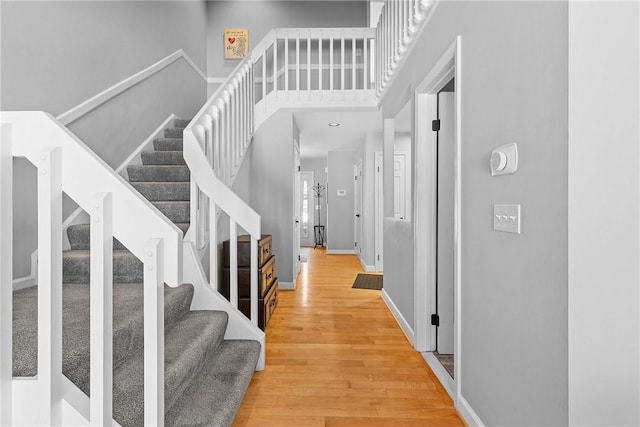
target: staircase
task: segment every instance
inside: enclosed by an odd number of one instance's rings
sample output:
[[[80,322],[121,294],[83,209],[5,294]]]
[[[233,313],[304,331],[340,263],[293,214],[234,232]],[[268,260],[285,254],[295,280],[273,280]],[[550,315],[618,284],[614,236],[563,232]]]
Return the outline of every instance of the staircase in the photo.
[[[164,296],[165,351],[164,382],[165,420],[166,425],[203,425],[226,426],[231,424],[255,369],[260,352],[260,343],[250,340],[224,340],[229,315],[225,311],[204,310],[190,311],[194,289],[189,283],[173,288],[165,286]],[[113,417],[122,426],[135,426],[144,424],[143,263],[114,238],[113,250]],[[90,388],[89,314],[90,310],[89,278],[90,274],[90,226],[86,224],[70,226],[67,231],[71,249],[63,252],[63,373],[88,396]],[[154,151],[142,152],[142,165],[129,165],[128,172],[132,185],[184,232],[189,226],[189,171],[182,156],[182,130],[188,121],[176,119],[173,128],[165,130],[165,138],[154,140]],[[14,292],[13,375],[17,377],[37,376],[37,286]]]

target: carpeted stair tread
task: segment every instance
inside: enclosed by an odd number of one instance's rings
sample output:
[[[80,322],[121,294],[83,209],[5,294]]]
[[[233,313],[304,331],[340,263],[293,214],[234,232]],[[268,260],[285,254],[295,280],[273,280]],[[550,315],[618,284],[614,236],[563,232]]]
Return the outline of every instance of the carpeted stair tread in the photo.
[[[164,137],[167,138],[183,138],[183,134],[184,128],[167,128],[165,129],[164,130]]]
[[[141,153],[142,165],[186,165],[185,161],[183,157],[183,151],[144,151]]]
[[[71,250],[88,250],[90,247],[90,224],[76,224],[68,227],[67,230],[67,234],[70,244]],[[113,240],[113,250],[127,250],[127,248],[115,238]]]
[[[219,311],[191,311],[176,323],[171,330],[165,332],[165,411],[173,405],[193,378],[200,375],[200,371],[221,343],[225,333],[228,319],[227,313]],[[114,373],[114,419],[124,426],[134,426],[143,424],[144,412],[143,400],[144,394],[143,377],[144,369],[144,359],[142,349],[137,355],[131,358]]]
[[[188,167],[183,165],[128,165],[127,170],[129,181],[134,182],[150,181],[157,182],[190,182],[190,172]]]
[[[183,129],[187,127],[191,120],[192,119],[181,119],[175,118],[174,121],[173,125],[175,128],[179,128]]]
[[[183,138],[156,138],[153,142],[154,149],[158,151],[183,151]]]
[[[185,223],[190,221],[190,201],[154,201],[153,204],[170,220],[175,223]]]
[[[114,283],[138,283],[143,281],[143,263],[133,254],[127,250],[113,250],[113,279]],[[90,276],[90,250],[70,250],[63,252],[63,283],[88,283]]]
[[[89,330],[90,308],[90,289],[88,284],[64,284],[63,292],[63,373],[85,393],[89,395]],[[115,369],[143,347],[143,285],[139,283],[114,285],[113,340],[113,363]],[[38,286],[34,286],[14,292],[13,317],[13,376],[33,376],[37,374],[37,294]],[[193,285],[184,284],[175,288],[165,287],[165,328],[169,330],[188,313],[193,295]]]
[[[190,201],[190,182],[132,182],[131,185],[150,201]]]
[[[227,426],[231,425],[254,373],[260,352],[260,345],[257,341],[247,340],[224,340],[204,370],[193,380],[173,407],[168,412],[165,418],[166,425],[177,426]]]

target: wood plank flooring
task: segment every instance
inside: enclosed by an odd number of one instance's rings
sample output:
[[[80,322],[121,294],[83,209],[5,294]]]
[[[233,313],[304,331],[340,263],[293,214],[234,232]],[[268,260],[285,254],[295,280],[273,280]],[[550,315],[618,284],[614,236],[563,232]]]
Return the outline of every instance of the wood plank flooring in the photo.
[[[356,275],[363,271],[357,258],[351,255],[327,255],[324,249],[311,249],[308,262],[303,263],[295,291],[280,291],[278,304],[266,331],[266,369],[255,374],[233,426],[333,426],[340,427],[367,426],[465,426],[455,410],[451,400],[419,353],[412,348],[383,301],[380,291],[350,288]]]

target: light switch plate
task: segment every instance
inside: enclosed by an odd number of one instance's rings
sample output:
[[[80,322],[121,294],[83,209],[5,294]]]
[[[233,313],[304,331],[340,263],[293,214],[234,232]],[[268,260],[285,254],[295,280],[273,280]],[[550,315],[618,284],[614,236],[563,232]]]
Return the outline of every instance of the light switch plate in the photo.
[[[518,234],[521,234],[521,205],[505,204],[494,204],[493,229],[499,231]]]

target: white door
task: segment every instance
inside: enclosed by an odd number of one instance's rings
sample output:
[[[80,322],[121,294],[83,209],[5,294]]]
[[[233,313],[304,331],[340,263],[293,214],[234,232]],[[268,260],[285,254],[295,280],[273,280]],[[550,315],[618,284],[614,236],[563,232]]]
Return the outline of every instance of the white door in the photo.
[[[314,173],[311,171],[302,171],[300,174],[299,184],[300,216],[300,242],[301,246],[314,246],[314,212],[314,194],[312,190],[314,179]]]
[[[455,123],[454,92],[442,92],[438,94],[440,128],[438,135],[438,168],[437,237],[437,312],[439,319],[439,325],[437,329],[437,349],[440,354],[454,354],[454,179]]]
[[[376,271],[381,272],[383,271],[383,219],[384,215],[383,196],[383,156],[382,152],[375,152],[375,166],[374,193],[375,215],[374,219],[375,225],[375,234],[374,238],[375,242],[375,263]]]
[[[294,199],[293,208],[294,212],[293,217],[294,217],[293,232],[293,277],[295,281],[300,271],[300,212],[301,203],[300,196],[300,150],[297,141],[294,141],[294,151],[295,155],[294,160]]]
[[[362,237],[362,161],[360,160],[354,166],[354,252],[360,260],[362,256],[362,243],[361,245]]]
[[[407,218],[406,205],[407,207],[407,155],[404,153],[394,153],[394,217],[397,219],[403,219]]]

